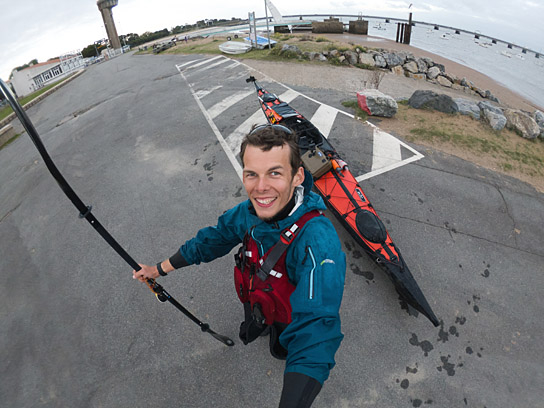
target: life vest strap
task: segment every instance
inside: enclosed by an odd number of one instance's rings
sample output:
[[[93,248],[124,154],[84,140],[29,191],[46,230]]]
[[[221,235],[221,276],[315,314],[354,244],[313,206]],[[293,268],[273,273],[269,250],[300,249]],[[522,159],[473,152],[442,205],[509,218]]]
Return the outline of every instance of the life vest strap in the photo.
[[[322,214],[320,210],[312,210],[302,216],[299,220],[289,227],[283,230],[280,235],[280,239],[270,251],[263,264],[257,269],[256,275],[263,281],[265,281],[275,265],[289,246],[294,240],[305,224],[307,222],[311,219]]]

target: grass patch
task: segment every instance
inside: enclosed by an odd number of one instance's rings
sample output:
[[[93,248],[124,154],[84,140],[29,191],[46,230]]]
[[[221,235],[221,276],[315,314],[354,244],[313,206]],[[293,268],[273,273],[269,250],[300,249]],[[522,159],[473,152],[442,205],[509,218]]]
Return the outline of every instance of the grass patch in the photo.
[[[519,136],[513,131],[504,128],[501,132],[494,131],[487,123],[462,115],[454,115],[442,113],[436,111],[413,109],[405,103],[398,103],[399,110],[394,118],[381,120],[380,127],[384,130],[400,136],[411,142],[430,147],[462,158],[487,168],[505,173],[527,182],[544,192],[544,142],[540,139],[527,140]]]
[[[360,108],[357,101],[349,100],[351,101],[343,101],[342,104],[345,107],[350,108],[354,110],[354,116],[359,119],[363,121],[367,120],[368,116],[367,112],[366,112]]]
[[[37,91],[22,98],[18,99],[20,105],[22,106],[36,98],[60,83],[68,79],[70,76],[48,85],[45,87]],[[2,120],[11,114],[13,111],[9,104],[0,110],[0,120]]]
[[[304,57],[304,52],[314,52],[321,53],[336,49],[340,53],[362,47],[350,46],[340,42],[331,40],[325,37],[317,37],[307,34],[292,35],[288,34],[275,33],[272,37],[278,43],[270,50],[266,49],[260,50],[254,49],[238,56],[239,58],[276,61],[287,60],[293,60],[305,62],[308,58]],[[227,36],[215,36],[215,37],[195,39],[191,40],[187,43],[182,41],[175,46],[159,54],[206,54],[219,55],[221,52],[218,47],[220,43],[227,40]],[[295,45],[303,54],[290,52],[279,55],[284,44]],[[330,61],[333,65],[343,65],[338,58],[331,58]],[[376,68],[360,65],[359,68],[370,69]],[[152,46],[146,52],[139,52],[136,54],[150,53]],[[244,41],[240,38],[232,41]]]
[[[354,65],[354,66],[360,69],[362,69],[372,71],[378,70],[381,69],[375,66],[368,65],[366,64],[358,63]]]
[[[16,140],[22,133],[18,133],[20,134],[17,134],[11,138],[2,145],[0,146],[0,150],[4,149],[6,147]]]

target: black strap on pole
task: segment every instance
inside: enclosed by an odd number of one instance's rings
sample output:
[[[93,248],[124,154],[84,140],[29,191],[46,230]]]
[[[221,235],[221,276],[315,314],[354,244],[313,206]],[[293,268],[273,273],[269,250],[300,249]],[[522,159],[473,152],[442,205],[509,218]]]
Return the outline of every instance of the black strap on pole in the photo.
[[[87,220],[102,237],[133,269],[138,271],[142,268],[139,265],[100,223],[92,213],[92,206],[86,206],[74,191],[60,172],[51,158],[28,116],[15,97],[8,86],[0,78],[0,86],[1,90],[43,159],[46,166],[62,190],[79,211],[79,217]],[[228,346],[233,346],[234,342],[230,338],[218,334],[211,330],[208,324],[202,322],[186,309],[178,302],[159,284],[153,279],[147,279],[146,284],[155,294],[161,302],[169,302],[194,322],[199,325],[202,331],[208,333],[218,340]]]

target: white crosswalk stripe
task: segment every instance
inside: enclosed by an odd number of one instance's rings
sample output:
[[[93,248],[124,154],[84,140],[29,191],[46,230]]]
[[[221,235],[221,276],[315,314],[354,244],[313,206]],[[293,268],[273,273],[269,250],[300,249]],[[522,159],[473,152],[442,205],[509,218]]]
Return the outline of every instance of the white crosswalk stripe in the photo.
[[[242,141],[245,135],[250,131],[251,127],[255,124],[261,124],[266,123],[266,118],[265,118],[262,110],[258,109],[256,112],[247,119],[233,132],[225,139],[227,143],[231,149],[236,154],[238,154],[240,147]],[[300,94],[292,90],[289,90],[278,97],[283,101],[289,103]],[[252,93],[256,93],[253,90]]]
[[[199,72],[216,67],[222,64],[229,62],[229,59],[225,58],[217,62],[210,65],[205,66],[205,67],[199,70]]]
[[[222,56],[218,56],[208,59],[200,60],[200,62],[197,62],[191,65],[189,64],[183,64],[186,65],[184,70],[187,70],[196,68],[209,63],[216,60],[220,58],[226,58]]]
[[[224,99],[208,109],[209,114],[212,119],[216,117],[230,107],[234,105],[243,99],[255,92],[252,90],[245,90],[233,94]]]
[[[310,120],[319,130],[326,139],[329,135],[338,111],[337,109],[325,104],[321,104]]]

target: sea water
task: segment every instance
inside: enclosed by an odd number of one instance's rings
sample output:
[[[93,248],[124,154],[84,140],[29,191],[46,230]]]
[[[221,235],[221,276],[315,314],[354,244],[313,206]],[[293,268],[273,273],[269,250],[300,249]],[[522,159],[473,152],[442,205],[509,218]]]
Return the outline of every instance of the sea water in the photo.
[[[536,58],[533,50],[522,54],[522,49],[514,46],[511,50],[502,41],[492,45],[491,39],[484,37],[483,32],[479,40],[472,34],[465,33],[455,34],[455,31],[441,27],[436,31],[433,26],[419,24],[412,27],[411,45],[461,64],[478,71],[517,93],[538,106],[544,110],[544,56],[538,49],[541,58]],[[384,38],[395,41],[397,29],[396,22],[387,23],[370,19],[369,24],[368,35]]]

